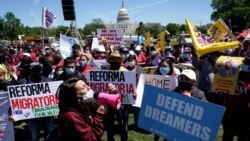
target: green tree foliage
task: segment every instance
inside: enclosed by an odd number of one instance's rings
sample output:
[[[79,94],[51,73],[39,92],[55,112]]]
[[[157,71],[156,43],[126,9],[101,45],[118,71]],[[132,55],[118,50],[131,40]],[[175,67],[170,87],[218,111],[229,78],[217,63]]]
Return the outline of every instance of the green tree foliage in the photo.
[[[212,0],[211,6],[214,10],[214,11],[211,16],[211,19],[215,21],[221,17],[230,28],[230,21],[231,23],[233,32],[234,31],[236,31],[241,32],[242,30],[250,27],[250,1],[248,0]]]
[[[90,24],[86,24],[83,29],[83,31],[82,29],[80,34],[83,36],[84,39],[87,35],[91,35],[93,31],[94,32],[96,33],[96,30],[102,28],[106,28],[106,27],[102,19],[98,18],[95,19],[94,18]]]
[[[177,35],[177,34],[179,31],[180,25],[178,24],[172,23],[170,23],[166,25],[166,30],[170,33],[170,37],[171,36]]]
[[[157,38],[158,37],[158,33],[159,35],[164,29],[161,25],[160,23],[150,23],[146,25],[145,30],[148,32],[149,31],[152,37]]]
[[[2,31],[1,31],[2,33],[1,34],[3,38],[8,40],[12,41],[18,38],[18,35],[22,33],[21,28],[22,30],[22,25],[20,21],[20,19],[16,18],[14,14],[11,12],[7,12],[4,16],[4,18],[0,18],[0,29],[2,25]]]

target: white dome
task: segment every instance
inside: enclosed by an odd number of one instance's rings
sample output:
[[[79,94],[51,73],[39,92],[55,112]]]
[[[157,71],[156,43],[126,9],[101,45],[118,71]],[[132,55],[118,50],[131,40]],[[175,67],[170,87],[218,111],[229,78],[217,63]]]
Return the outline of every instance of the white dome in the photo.
[[[127,9],[124,8],[124,1],[122,4],[122,7],[119,11],[117,19],[117,23],[120,23],[129,22],[129,18],[128,14]]]

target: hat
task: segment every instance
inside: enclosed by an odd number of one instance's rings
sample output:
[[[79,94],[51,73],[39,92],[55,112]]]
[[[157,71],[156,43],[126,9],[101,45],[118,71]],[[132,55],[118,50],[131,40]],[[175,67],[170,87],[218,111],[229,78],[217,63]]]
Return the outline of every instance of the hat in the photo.
[[[31,63],[30,64],[30,69],[33,69],[35,67],[40,67],[42,70],[43,66],[41,63],[37,62],[33,62]]]
[[[119,52],[119,51],[116,50],[112,52],[107,58],[107,62],[110,62],[108,63],[113,62],[118,62],[116,61],[121,62],[123,62],[123,58]]]
[[[180,75],[181,77],[181,75],[185,75],[187,77],[192,80],[195,80],[196,82],[196,75],[194,71],[190,69],[185,69],[187,70],[183,70]]]
[[[30,56],[30,54],[25,52],[24,54],[23,52],[23,56],[31,57]]]
[[[192,51],[190,47],[185,47],[184,50],[184,52],[189,53]]]

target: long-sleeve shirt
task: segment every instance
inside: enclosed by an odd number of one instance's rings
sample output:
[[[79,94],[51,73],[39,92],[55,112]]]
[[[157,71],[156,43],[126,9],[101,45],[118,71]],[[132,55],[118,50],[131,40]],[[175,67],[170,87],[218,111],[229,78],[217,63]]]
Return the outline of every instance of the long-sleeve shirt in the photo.
[[[77,112],[73,111],[67,111],[60,115],[59,118],[59,123],[58,125],[60,137],[60,141],[93,141],[100,140],[104,132],[103,120],[103,116],[102,114],[98,114],[94,117],[92,118],[93,120],[94,121],[90,124],[85,121]]]

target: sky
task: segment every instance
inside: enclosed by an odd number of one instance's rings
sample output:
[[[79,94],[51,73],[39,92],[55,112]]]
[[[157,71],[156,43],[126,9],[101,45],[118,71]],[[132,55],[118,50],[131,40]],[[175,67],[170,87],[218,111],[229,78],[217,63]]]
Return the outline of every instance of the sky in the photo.
[[[144,23],[161,23],[162,26],[166,26],[168,23],[172,23],[185,24],[185,19],[189,19],[196,25],[203,25],[209,23],[214,23],[209,19],[213,11],[210,5],[212,0],[124,0],[124,7],[127,9],[130,19],[129,19],[131,23],[138,23],[142,21]],[[63,15],[62,9],[61,0],[0,0],[0,17],[2,17],[8,12],[12,12],[16,17],[20,19],[23,24],[32,27],[37,27],[41,26],[42,10],[42,6],[47,7],[51,11],[58,17],[53,26],[63,25],[64,26],[69,26],[69,21],[65,21]],[[77,26],[79,28],[84,27],[84,24],[91,23],[92,19],[96,18],[100,18],[106,23],[116,23],[118,13],[120,8],[122,4],[122,0],[74,0],[75,9]]]

